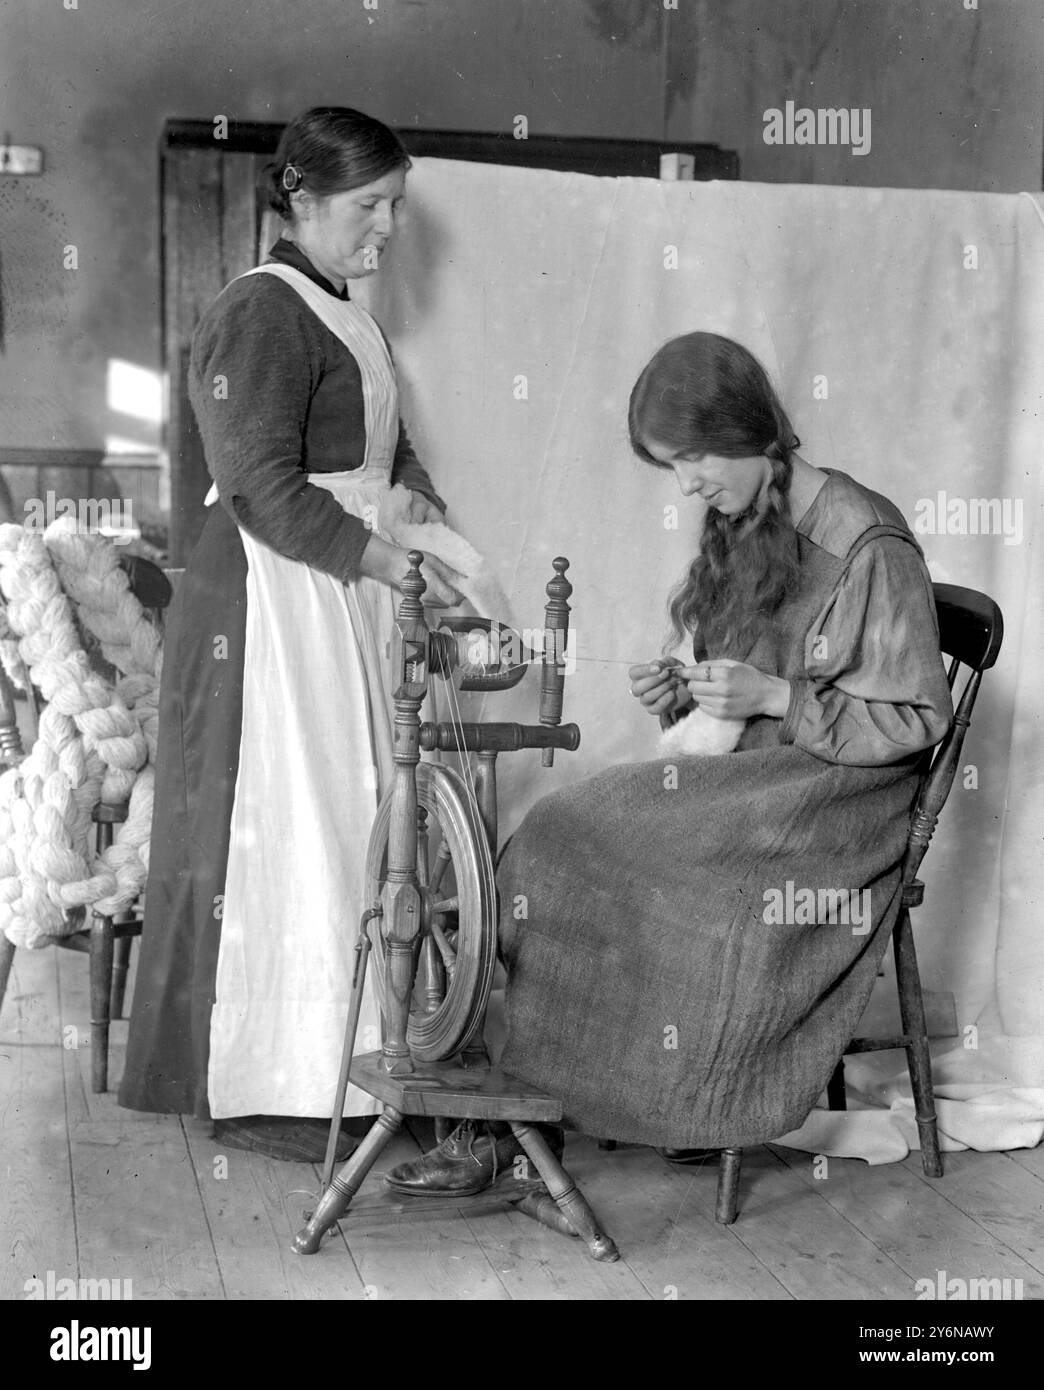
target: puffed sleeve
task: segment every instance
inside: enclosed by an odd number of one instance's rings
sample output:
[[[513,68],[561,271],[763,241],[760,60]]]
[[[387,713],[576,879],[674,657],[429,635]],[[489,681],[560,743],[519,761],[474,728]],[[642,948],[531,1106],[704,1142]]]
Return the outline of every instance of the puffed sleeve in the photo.
[[[273,550],[348,582],[358,577],[360,559],[372,533],[360,518],[347,514],[328,490],[310,485],[302,461],[304,433],[310,402],[323,370],[322,343],[311,314],[294,290],[269,276],[254,276],[233,283],[203,316],[193,342],[190,377],[190,396],[202,436],[205,456],[222,504],[240,526]]]
[[[780,730],[781,741],[795,744],[830,762],[869,766],[894,763],[935,745],[945,734],[952,720],[952,705],[941,653],[930,577],[915,545],[898,537],[881,537],[867,543],[856,555],[805,639],[804,676],[791,680],[791,701]]]

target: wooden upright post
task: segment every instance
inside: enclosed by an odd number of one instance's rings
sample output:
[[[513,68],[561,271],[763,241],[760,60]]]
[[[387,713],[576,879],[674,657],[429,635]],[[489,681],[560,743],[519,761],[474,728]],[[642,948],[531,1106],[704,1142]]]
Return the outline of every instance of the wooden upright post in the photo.
[[[420,598],[427,586],[418,569],[424,557],[419,551],[410,551],[408,557],[411,568],[401,585],[404,595],[398,613],[398,638],[401,681],[394,695],[395,711],[393,733],[394,793],[389,831],[387,877],[382,894],[383,916],[381,929],[387,952],[385,979],[385,1036],[382,1063],[385,1071],[400,1074],[414,1071],[406,1036],[415,966],[415,947],[421,924],[421,901],[417,877],[417,813],[416,768],[420,758],[420,709],[426,694],[429,634]]]
[[[561,667],[567,646],[570,608],[568,602],[573,590],[572,585],[564,576],[570,562],[562,557],[557,557],[552,563],[555,574],[546,587],[548,602],[545,607],[544,644],[539,711],[540,724],[557,727],[561,721],[564,697],[564,675]],[[542,766],[553,766],[554,748],[550,746],[542,750]]]

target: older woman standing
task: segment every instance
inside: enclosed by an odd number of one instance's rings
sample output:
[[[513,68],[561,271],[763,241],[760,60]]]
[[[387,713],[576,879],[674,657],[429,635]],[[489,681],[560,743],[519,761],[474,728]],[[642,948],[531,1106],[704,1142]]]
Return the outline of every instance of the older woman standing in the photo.
[[[394,587],[409,568],[404,552],[381,536],[375,520],[381,495],[395,482],[413,490],[415,521],[441,519],[444,507],[400,424],[395,370],[377,323],[348,296],[348,282],[373,273],[394,231],[410,160],[396,136],[380,122],[347,108],[315,108],[289,124],[266,176],[267,197],[286,227],[265,263],[230,284],[202,317],[193,343],[190,391],[211,475],[210,512],[171,611],[164,661],[154,826],[141,957],[120,1103],[130,1108],[213,1117],[220,1142],[300,1161],[322,1157],[336,1078],[351,976],[350,945],[361,908],[365,848],[379,793],[390,769],[388,638],[395,617]],[[451,573],[429,558],[425,566],[430,602],[455,603]],[[345,1114],[360,1115],[375,1109],[373,1099],[351,1088]],[[372,994],[364,1004],[359,1039],[379,1020]]]

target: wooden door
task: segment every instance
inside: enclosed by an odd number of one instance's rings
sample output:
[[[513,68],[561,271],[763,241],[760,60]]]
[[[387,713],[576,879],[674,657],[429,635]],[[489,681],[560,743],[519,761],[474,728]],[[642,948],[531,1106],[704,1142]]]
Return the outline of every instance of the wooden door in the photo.
[[[170,456],[170,565],[183,567],[200,534],[205,516],[203,501],[210,485],[200,437],[188,396],[188,365],[193,333],[204,310],[230,280],[257,264],[260,217],[256,192],[256,177],[262,156],[244,150],[223,149],[217,141],[214,148],[166,147],[161,156],[162,277],[163,347],[168,380],[168,403],[165,444]]]

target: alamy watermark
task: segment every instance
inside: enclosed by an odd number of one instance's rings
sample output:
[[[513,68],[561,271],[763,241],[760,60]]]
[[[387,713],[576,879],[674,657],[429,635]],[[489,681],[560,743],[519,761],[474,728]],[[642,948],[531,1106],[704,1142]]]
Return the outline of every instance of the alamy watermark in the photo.
[[[562,675],[573,675],[576,669],[576,632],[559,629],[525,628],[518,632],[494,624],[491,631],[477,627],[462,635],[464,656],[469,666],[483,670],[492,675],[500,671],[507,672],[530,660],[543,660],[545,654]]]
[[[1022,1279],[991,1277],[948,1277],[945,1270],[938,1270],[934,1278],[918,1278],[915,1283],[915,1296],[917,1300],[960,1301],[1009,1301],[1022,1300],[1024,1296]]]
[[[58,519],[68,517],[72,519],[78,532],[103,534],[112,539],[115,544],[126,544],[138,534],[133,521],[133,505],[131,499],[83,499],[59,498],[53,490],[48,490],[43,498],[28,498],[24,504],[25,526],[31,530],[43,530]]]
[[[24,1281],[23,1288],[27,1300],[47,1300],[56,1301],[71,1300],[132,1301],[132,1279],[58,1277],[54,1270],[47,1270],[43,1277],[34,1276]]]
[[[770,925],[840,925],[850,927],[853,936],[867,935],[871,929],[871,889],[817,888],[798,887],[792,880],[787,880],[784,889],[764,889],[762,921]]]
[[[1001,536],[1005,545],[1020,545],[1023,537],[1023,499],[1010,497],[970,498],[949,495],[944,491],[939,491],[934,498],[920,498],[915,505],[914,531],[920,534],[971,536],[986,535]]]
[[[96,1327],[82,1324],[74,1318],[68,1327],[54,1327],[51,1332],[50,1360],[55,1361],[130,1361],[134,1371],[151,1369],[151,1327]]]
[[[787,100],[783,109],[769,108],[763,112],[764,126],[763,137],[765,144],[808,145],[850,145],[852,154],[858,156],[869,154],[871,147],[871,108],[798,108],[793,100]]]

